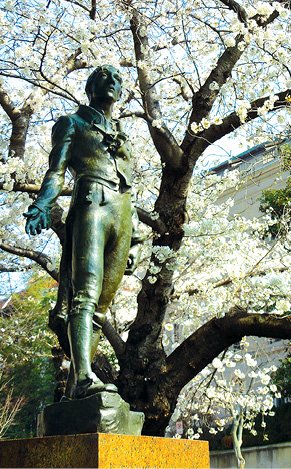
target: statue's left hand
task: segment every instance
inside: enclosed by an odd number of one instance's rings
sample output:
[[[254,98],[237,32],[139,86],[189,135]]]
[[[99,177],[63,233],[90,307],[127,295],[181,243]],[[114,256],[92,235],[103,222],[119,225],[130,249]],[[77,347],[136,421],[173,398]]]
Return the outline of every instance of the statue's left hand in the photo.
[[[51,222],[49,214],[47,214],[43,212],[37,207],[32,205],[28,209],[28,211],[23,215],[27,218],[26,227],[26,233],[29,234],[35,235],[40,233],[42,229],[48,229],[50,226]]]
[[[133,273],[137,266],[140,258],[140,252],[141,248],[140,244],[136,244],[130,248],[127,264],[126,270],[125,271],[125,275],[130,275]]]

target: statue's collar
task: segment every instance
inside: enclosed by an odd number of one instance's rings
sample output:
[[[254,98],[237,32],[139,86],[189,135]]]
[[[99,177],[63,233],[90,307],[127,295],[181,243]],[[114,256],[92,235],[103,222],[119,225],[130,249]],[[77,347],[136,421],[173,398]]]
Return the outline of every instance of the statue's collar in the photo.
[[[86,105],[80,105],[76,113],[87,122],[90,124],[94,124],[101,127],[104,130],[109,133],[112,133],[113,129],[116,125],[116,119],[114,119],[108,120],[105,115],[103,110],[96,110],[96,109]]]
[[[118,148],[125,143],[128,138],[124,132],[120,131],[119,121],[115,119],[108,120],[104,115],[104,111],[100,110],[100,111],[86,105],[80,105],[76,113],[79,116],[91,125],[92,129],[100,132],[103,134],[105,143],[114,154]]]
[[[91,124],[93,121],[99,123],[103,122],[106,118],[103,110],[96,110],[96,109],[86,105],[79,105],[79,107],[77,111],[77,114],[89,123]]]

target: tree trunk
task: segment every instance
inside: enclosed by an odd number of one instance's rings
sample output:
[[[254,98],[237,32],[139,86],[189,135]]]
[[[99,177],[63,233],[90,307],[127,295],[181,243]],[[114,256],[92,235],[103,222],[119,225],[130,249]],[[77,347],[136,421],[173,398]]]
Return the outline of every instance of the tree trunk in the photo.
[[[30,122],[31,117],[33,113],[33,111],[30,106],[31,105],[27,105],[22,108],[20,113],[16,117],[12,119],[12,129],[9,148],[9,152],[8,153],[9,157],[17,157],[23,159],[25,150],[26,140],[28,130]]]
[[[244,469],[245,467],[245,460],[242,455],[241,450],[242,442],[242,438],[243,424],[244,420],[242,412],[241,412],[239,416],[234,418],[232,427],[231,432],[236,461],[236,467],[239,469]]]
[[[150,261],[161,268],[155,283],[150,283],[148,277],[152,274],[148,271],[142,283],[142,288],[138,296],[138,312],[135,320],[130,329],[124,353],[118,357],[120,366],[119,383],[119,388],[123,398],[131,404],[132,410],[142,411],[146,412],[146,421],[143,430],[144,434],[163,436],[164,430],[175,407],[178,393],[171,393],[165,384],[167,377],[166,357],[162,343],[162,327],[167,307],[173,288],[172,282],[173,270],[166,267],[175,262],[173,256],[161,262],[154,251]],[[183,225],[186,215],[185,208],[187,191],[190,178],[190,173],[164,168],[160,194],[155,206],[160,218],[167,228],[167,232],[154,239],[153,245],[154,249],[165,246],[176,252],[180,247],[183,235]]]

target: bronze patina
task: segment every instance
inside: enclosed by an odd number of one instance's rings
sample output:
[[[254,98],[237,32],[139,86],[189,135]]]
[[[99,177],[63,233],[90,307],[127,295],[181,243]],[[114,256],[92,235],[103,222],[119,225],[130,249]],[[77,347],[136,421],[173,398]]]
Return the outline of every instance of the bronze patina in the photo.
[[[44,177],[38,196],[25,215],[27,217],[26,232],[33,235],[40,233],[42,229],[50,228],[50,211],[62,190],[67,168],[74,176],[74,186],[71,203],[66,222],[66,232],[61,261],[57,304],[50,314],[50,326],[60,337],[62,328],[66,325],[69,341],[69,350],[65,351],[71,355],[74,372],[74,384],[71,391],[71,398],[82,398],[100,391],[116,392],[117,388],[112,384],[104,384],[91,370],[91,361],[96,351],[106,311],[113,298],[125,272],[131,274],[136,266],[141,238],[137,228],[138,220],[136,210],[132,202],[131,181],[131,156],[129,142],[118,120],[112,118],[113,105],[120,98],[122,89],[122,78],[120,72],[112,66],[104,65],[95,69],[88,79],[85,90],[89,100],[89,105],[80,105],[76,113],[59,118],[52,129],[52,148],[49,159],[49,168]]]

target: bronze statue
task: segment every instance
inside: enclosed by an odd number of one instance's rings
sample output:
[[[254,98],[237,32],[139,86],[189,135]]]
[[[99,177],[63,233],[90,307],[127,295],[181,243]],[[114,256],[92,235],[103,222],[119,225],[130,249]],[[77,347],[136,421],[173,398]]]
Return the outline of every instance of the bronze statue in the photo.
[[[82,398],[100,391],[116,392],[117,388],[112,384],[104,384],[91,370],[91,361],[96,351],[106,311],[113,298],[125,272],[130,274],[136,266],[141,238],[137,226],[138,220],[136,210],[132,203],[131,182],[130,149],[127,137],[121,130],[120,122],[112,117],[113,104],[120,98],[122,89],[122,77],[117,69],[109,65],[97,67],[88,79],[85,90],[89,100],[89,106],[80,105],[75,114],[60,117],[52,129],[52,148],[49,159],[49,168],[44,178],[37,198],[25,215],[27,219],[26,232],[33,235],[50,226],[50,211],[61,192],[64,182],[65,172],[68,168],[74,177],[74,186],[71,203],[66,222],[66,233],[60,268],[60,280],[56,307],[50,313],[50,326],[60,336],[61,324],[67,324],[71,358],[74,370],[74,385],[71,391],[71,398]]]

